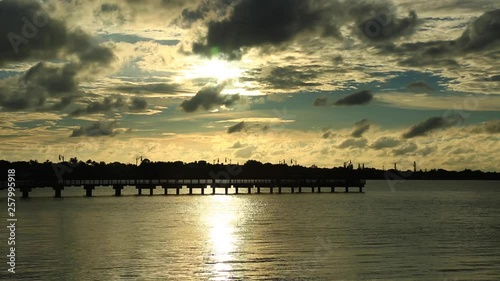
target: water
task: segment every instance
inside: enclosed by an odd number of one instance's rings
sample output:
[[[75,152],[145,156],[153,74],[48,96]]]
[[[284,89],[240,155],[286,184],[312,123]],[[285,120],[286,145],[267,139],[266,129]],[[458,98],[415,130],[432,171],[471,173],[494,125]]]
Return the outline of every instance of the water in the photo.
[[[84,198],[82,189],[65,189],[62,199],[54,199],[52,189],[37,190],[31,194],[32,198],[17,202],[17,263],[15,276],[8,274],[5,256],[7,252],[6,231],[2,231],[3,267],[0,279],[5,280],[282,280],[500,280],[500,186],[498,182],[410,181],[399,183],[392,188],[384,181],[368,181],[366,194],[302,194],[217,196],[126,196],[115,198],[111,189],[97,189],[94,198]],[[129,188],[124,194],[135,194],[135,190]],[[6,210],[1,212],[4,223]]]

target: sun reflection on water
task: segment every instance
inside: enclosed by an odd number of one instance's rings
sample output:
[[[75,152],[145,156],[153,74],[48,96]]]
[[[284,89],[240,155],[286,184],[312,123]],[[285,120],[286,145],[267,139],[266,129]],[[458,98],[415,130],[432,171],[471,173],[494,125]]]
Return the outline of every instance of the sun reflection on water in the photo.
[[[212,280],[226,280],[232,277],[234,268],[231,263],[235,259],[234,254],[237,251],[238,241],[235,233],[237,224],[237,209],[236,202],[229,197],[225,196],[214,196],[213,199],[214,203],[210,205],[210,209],[206,213],[206,220],[208,224],[210,247],[209,245],[210,255],[209,261],[213,266],[212,275],[216,278]]]

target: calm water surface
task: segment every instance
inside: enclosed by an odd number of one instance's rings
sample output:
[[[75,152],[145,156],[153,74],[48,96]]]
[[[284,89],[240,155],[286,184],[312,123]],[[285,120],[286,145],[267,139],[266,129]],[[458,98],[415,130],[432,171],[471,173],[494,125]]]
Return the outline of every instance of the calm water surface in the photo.
[[[136,191],[131,188],[125,189],[126,196],[115,198],[111,189],[97,188],[94,198],[84,198],[82,189],[65,189],[62,199],[54,199],[52,189],[37,190],[31,194],[32,198],[19,201],[17,207],[17,272],[15,276],[6,274],[7,230],[2,231],[3,267],[0,279],[5,280],[353,280],[500,280],[500,182],[409,181],[397,184],[392,190],[386,181],[369,181],[365,194],[303,194],[187,196],[133,196]],[[6,192],[2,190],[2,201],[6,202]],[[6,206],[0,218],[5,222]]]

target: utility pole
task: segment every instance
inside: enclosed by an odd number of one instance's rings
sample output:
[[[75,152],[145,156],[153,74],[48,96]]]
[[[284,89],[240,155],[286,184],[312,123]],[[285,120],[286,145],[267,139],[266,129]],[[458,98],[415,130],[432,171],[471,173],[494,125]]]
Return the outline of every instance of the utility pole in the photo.
[[[142,164],[143,159],[142,155],[138,157],[136,157],[136,166],[140,165],[138,163],[138,161],[139,159]]]

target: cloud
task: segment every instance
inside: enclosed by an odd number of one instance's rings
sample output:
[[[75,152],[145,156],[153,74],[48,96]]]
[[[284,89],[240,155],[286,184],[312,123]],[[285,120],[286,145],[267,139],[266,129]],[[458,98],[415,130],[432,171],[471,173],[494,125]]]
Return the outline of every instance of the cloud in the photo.
[[[30,67],[26,73],[18,76],[0,80],[0,107],[5,111],[26,111],[33,110],[42,111],[61,110],[68,106],[69,102],[81,94],[79,87],[82,81],[92,81],[96,75],[109,68],[115,59],[114,52],[110,47],[99,45],[95,39],[79,29],[69,30],[64,22],[50,17],[43,9],[39,1],[18,1],[6,0],[0,2],[0,10],[3,14],[0,18],[0,37],[7,39],[0,41],[0,66],[21,62],[31,62],[39,60],[45,60]]]
[[[255,47],[267,45],[278,45],[290,41],[299,34],[305,32],[317,32],[325,36],[339,37],[339,31],[330,13],[332,5],[325,5],[326,1],[288,0],[274,0],[262,1],[242,0],[236,2],[232,7],[232,12],[224,21],[212,21],[208,23],[208,31],[204,42],[193,43],[193,51],[196,53],[210,55],[214,53],[222,52],[231,58],[239,58],[241,54],[241,49],[247,47]]]
[[[248,159],[252,157],[254,153],[257,149],[257,147],[253,146],[249,146],[251,147],[244,148],[237,151],[236,150],[235,157],[240,158]]]
[[[309,87],[320,86],[322,83],[309,82],[315,79],[318,75],[316,71],[304,66],[295,66],[291,65],[289,66],[277,67],[272,69],[265,77],[258,79],[261,83],[270,87],[274,89],[294,89],[304,87]]]
[[[227,132],[230,134],[243,131],[245,128],[246,127],[245,122],[242,121],[242,122],[236,124],[228,128]]]
[[[317,97],[313,102],[313,106],[318,107],[324,107],[331,106],[332,104],[327,97]]]
[[[115,97],[107,97],[102,101],[98,101],[90,102],[86,107],[77,109],[72,112],[68,115],[74,117],[78,116],[95,114],[100,113],[109,113],[113,111],[123,110],[128,109],[136,112],[145,110],[147,107],[147,101],[144,99],[135,97],[129,101],[127,101],[120,96]]]
[[[102,62],[110,59],[112,53],[110,49],[103,47],[97,46],[92,37],[80,30],[69,31],[64,22],[51,18],[38,1],[27,1],[5,0],[0,2],[0,9],[2,12],[2,17],[0,17],[0,37],[7,40],[0,40],[0,65],[10,62],[14,62],[39,59],[52,59],[63,58],[69,55],[77,55],[81,63]]]
[[[470,24],[464,32],[461,37],[455,40],[457,48],[464,52],[469,52],[478,51],[484,49],[488,47],[492,44],[500,40],[500,33],[497,31],[500,30],[500,9],[486,12]]]
[[[498,31],[500,28],[500,9],[496,9],[485,13],[470,23],[461,36],[453,40],[440,40],[424,42],[404,43],[399,46],[391,45],[379,46],[383,53],[390,54],[409,55],[410,57],[402,60],[400,64],[406,66],[415,66],[419,67],[424,66],[459,66],[456,57],[467,54],[495,48],[500,40],[500,35]]]
[[[224,88],[226,84],[222,83],[217,85],[209,85],[204,87],[193,97],[189,100],[183,101],[180,106],[184,112],[191,113],[197,111],[200,107],[207,111],[221,106],[231,106],[241,99],[239,95],[222,95],[221,92]]]
[[[247,123],[243,121],[241,122],[229,127],[227,131],[228,134],[231,134],[245,131],[245,132],[250,130],[255,129],[263,131],[268,131],[270,128],[270,126],[265,124],[255,124],[257,123],[251,124]]]
[[[210,56],[222,53],[230,59],[239,59],[245,50],[254,47],[280,46],[290,43],[301,36],[329,38],[339,39],[343,37],[340,27],[353,25],[357,27],[355,32],[361,34],[372,41],[393,39],[402,36],[412,34],[417,24],[417,14],[411,11],[407,18],[398,18],[394,7],[390,1],[351,1],[329,0],[272,0],[264,1],[240,0],[232,3],[218,12],[223,15],[223,20],[207,19],[207,34],[192,45],[193,52]],[[184,17],[189,25],[194,21],[207,16],[206,9],[201,8],[186,13]],[[371,16],[370,12],[374,13],[386,11],[389,16],[380,23],[380,15]]]
[[[445,129],[456,125],[463,121],[460,117],[451,117],[446,118],[442,117],[434,117],[427,119],[427,120],[413,126],[403,134],[403,138],[410,139],[408,138],[413,138],[426,135],[430,132],[435,131],[441,129]]]
[[[83,126],[73,131],[70,137],[97,137],[106,136],[111,137],[124,132],[122,129],[116,129],[117,122],[96,122],[88,126]]]
[[[334,135],[332,131],[328,130],[329,131],[324,132],[322,136],[323,139],[327,139],[331,137],[333,135]]]
[[[243,148],[243,144],[239,141],[235,143],[231,146],[231,149],[238,149]]]
[[[133,111],[141,111],[146,109],[148,105],[147,101],[145,99],[136,97],[131,100],[131,105],[130,103],[129,109]]]
[[[500,120],[490,120],[492,121],[485,122],[479,125],[472,127],[471,132],[477,134],[485,133],[490,134],[496,134],[500,133]]]
[[[414,92],[427,92],[434,91],[434,88],[432,87],[424,81],[418,81],[410,83],[405,88]]]
[[[338,105],[346,105],[344,106],[361,105],[368,104],[373,98],[373,94],[368,90],[362,90],[364,91],[357,92],[349,95],[341,99],[338,100],[333,104]]]
[[[361,138],[363,135],[365,133],[370,129],[371,125],[371,123],[366,119],[364,119],[360,121],[356,123],[355,123],[353,132],[351,134],[352,137],[357,138]]]
[[[125,85],[115,87],[112,89],[124,93],[140,94],[157,93],[166,93],[164,94],[178,93],[180,89],[180,85],[175,84],[161,83],[154,83],[150,84],[137,85],[133,84]]]
[[[338,147],[343,149],[348,148],[365,148],[368,142],[366,139],[362,138],[363,139],[348,139],[342,142]]]
[[[394,150],[393,153],[395,156],[399,156],[408,154],[414,152],[418,149],[418,146],[414,143],[407,143],[402,146]]]
[[[379,14],[375,14],[375,17],[366,20],[358,24],[359,31],[368,39],[374,41],[380,41],[392,39],[413,34],[418,23],[418,18],[415,11],[409,11],[408,17],[399,19],[392,13],[387,10],[382,10]]]
[[[392,148],[397,146],[401,144],[401,140],[391,137],[380,137],[373,143],[370,146],[372,149],[379,150],[387,148]]]

